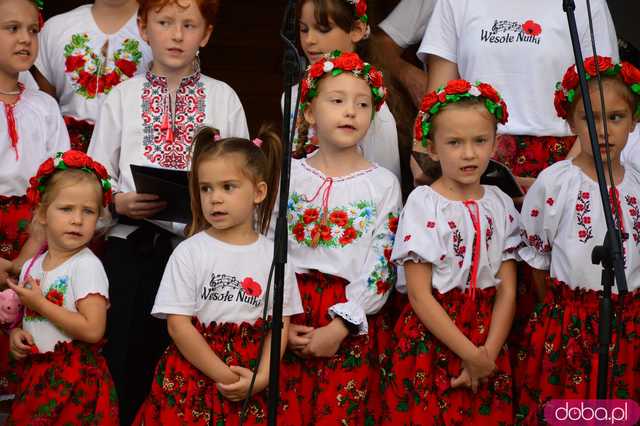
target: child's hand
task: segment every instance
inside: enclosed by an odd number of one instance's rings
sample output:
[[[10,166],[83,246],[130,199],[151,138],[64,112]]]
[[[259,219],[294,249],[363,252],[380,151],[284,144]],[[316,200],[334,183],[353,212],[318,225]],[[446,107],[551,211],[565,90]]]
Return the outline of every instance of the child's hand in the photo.
[[[10,351],[12,355],[15,359],[22,359],[31,353],[35,345],[32,335],[28,332],[20,328],[16,328],[11,331],[10,336]]]
[[[311,339],[302,352],[304,355],[318,357],[330,357],[335,355],[344,339],[348,336],[349,332],[342,322],[342,320],[338,318],[334,318],[328,325],[317,328],[306,335]]]
[[[313,327],[295,324],[290,324],[288,328],[288,337],[287,344],[290,349],[298,356],[303,356],[303,351],[306,347],[311,341],[309,334],[315,330]]]
[[[125,215],[133,219],[145,219],[153,216],[165,208],[168,204],[164,201],[160,200],[158,196],[154,194],[141,194],[134,192],[128,192],[126,193],[118,193],[114,200],[116,211],[118,214]]]
[[[229,384],[218,383],[217,385],[218,389],[223,396],[228,399],[235,402],[244,400],[247,396],[253,375],[252,371],[246,368],[239,366],[230,366],[229,368],[236,374],[237,374],[239,378],[236,382]],[[267,379],[258,374],[255,381],[251,396],[265,389],[268,383]]]
[[[491,359],[487,350],[484,346],[482,346],[477,348],[477,350],[473,357],[467,360],[462,360],[463,369],[460,376],[452,380],[451,385],[453,388],[464,385],[471,387],[472,391],[476,394],[478,386],[480,380],[489,376],[496,368],[495,364]]]
[[[15,283],[16,282],[8,278],[7,282],[10,288],[14,290],[18,295],[23,305],[32,310],[39,313],[41,304],[46,301],[45,297],[43,294],[39,285],[39,281],[29,276],[23,284],[19,285]]]

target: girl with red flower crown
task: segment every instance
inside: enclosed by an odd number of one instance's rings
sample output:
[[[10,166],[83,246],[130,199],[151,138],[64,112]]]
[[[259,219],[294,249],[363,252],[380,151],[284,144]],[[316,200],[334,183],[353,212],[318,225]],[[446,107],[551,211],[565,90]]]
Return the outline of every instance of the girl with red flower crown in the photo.
[[[534,270],[534,279],[544,298],[532,314],[524,332],[529,342],[517,354],[516,380],[518,401],[517,422],[536,424],[543,419],[544,404],[552,399],[595,399],[597,394],[599,300],[601,296],[601,266],[587,262],[595,245],[601,244],[607,231],[604,218],[576,68],[572,64],[556,87],[555,105],[558,116],[566,120],[579,141],[581,149],[577,157],[554,164],[541,173],[525,197],[522,212],[524,246],[519,254]],[[601,155],[604,159],[608,150],[611,161],[615,186],[609,189],[609,201],[616,225],[621,234],[629,294],[624,301],[624,311],[615,312],[612,342],[610,348],[609,383],[613,392],[608,398],[640,400],[640,373],[637,362],[640,351],[640,324],[637,320],[640,310],[640,213],[637,200],[640,193],[640,175],[635,169],[621,165],[620,154],[640,118],[640,72],[628,62],[617,63],[606,57],[589,57],[584,63],[586,69]],[[602,76],[609,145],[605,145],[604,129],[596,79],[596,67]],[[619,298],[614,293],[614,307]],[[551,278],[544,279],[547,270]]]
[[[152,219],[169,204],[168,210],[178,200],[160,200],[156,194],[137,193],[130,164],[159,168],[188,171],[191,165],[193,138],[198,128],[205,125],[218,129],[222,137],[248,137],[248,129],[243,107],[235,91],[227,84],[200,73],[198,51],[208,43],[212,33],[220,2],[216,0],[138,0],[138,23],[143,39],[149,43],[153,54],[153,61],[146,73],[137,75],[113,87],[102,104],[88,152],[106,166],[114,180],[115,195],[112,210],[118,217],[118,223],[108,232],[104,260],[112,287],[112,297],[105,353],[119,393],[123,423],[131,422],[151,383],[153,372],[151,366],[155,365],[169,341],[164,323],[148,317],[167,261],[174,247],[184,236],[184,224]]]
[[[9,287],[16,292],[26,309],[21,326],[12,330],[10,336],[10,348],[12,357],[20,362],[21,380],[16,392],[7,425],[39,424],[77,424],[79,419],[93,425],[119,425],[117,400],[113,383],[101,350],[109,301],[109,284],[101,262],[86,246],[94,235],[98,219],[111,198],[111,185],[104,167],[80,151],[66,151],[44,161],[31,181],[27,196],[36,208],[35,219],[44,229],[46,243],[22,271],[18,285],[12,280],[7,280]]]
[[[189,231],[190,237],[177,246],[168,263],[151,314],[165,319],[173,341],[158,363],[149,395],[137,415],[133,425],[240,425],[243,400],[248,396],[254,365],[259,364],[243,425],[265,424],[267,414],[265,391],[268,382],[271,332],[262,315],[271,309],[273,294],[267,300],[267,289],[274,244],[261,233],[267,231],[276,197],[282,152],[281,142],[273,132],[265,131],[254,141],[238,138],[220,138],[213,128],[203,128],[194,139],[193,168],[189,183],[191,197],[192,223]],[[289,316],[303,312],[293,270],[287,269],[285,282],[284,319],[282,353],[285,349]],[[298,426],[294,412],[291,421],[286,420],[297,405],[296,398],[282,402],[279,425]]]
[[[56,152],[69,149],[69,139],[57,104],[54,99],[44,93],[24,86],[19,80],[19,73],[26,72],[33,64],[38,54],[39,10],[33,0],[3,0],[0,4],[0,15],[6,24],[0,30],[0,38],[3,42],[0,48],[0,116],[0,185],[0,282],[4,283],[8,275],[17,276],[25,260],[34,255],[44,238],[37,226],[31,224],[32,208],[25,195],[29,180],[41,162]],[[12,394],[12,390],[7,388],[8,342],[6,335],[0,334],[0,396]]]
[[[40,35],[41,51],[36,61],[34,74],[41,89],[57,98],[70,136],[72,149],[83,151],[87,151],[100,106],[114,86],[138,74],[146,72],[147,66],[151,59],[151,50],[141,36],[137,26],[137,0],[96,0],[91,4],[86,4],[47,20]]]
[[[380,375],[371,372],[378,369],[377,354],[378,313],[384,305],[396,280],[396,270],[389,260],[401,198],[398,180],[390,171],[368,161],[363,157],[358,145],[369,129],[376,111],[382,107],[386,94],[381,74],[371,65],[362,61],[356,53],[334,51],[311,65],[301,83],[300,113],[318,137],[319,149],[307,158],[293,161],[288,207],[289,247],[289,261],[295,268],[305,313],[292,317],[289,335],[289,348],[282,371],[286,398],[300,400],[300,414],[296,423],[302,425],[375,424],[375,413],[368,410],[367,403],[377,386]]]
[[[511,424],[513,420],[511,370],[506,342],[515,310],[516,269],[517,249],[520,244],[519,216],[510,197],[494,186],[481,185],[480,180],[495,149],[497,123],[504,124],[508,117],[506,106],[499,94],[488,84],[454,80],[425,96],[415,122],[414,143],[422,145],[433,160],[440,164],[443,175],[430,186],[420,186],[410,194],[399,222],[391,259],[404,267],[410,304],[403,311],[394,331],[395,342],[391,365],[392,384],[384,396],[391,408],[378,423],[389,425],[414,425]]]
[[[334,50],[362,53],[360,47],[369,36],[370,30],[367,13],[367,0],[304,0],[297,3],[296,17],[299,23],[299,33],[300,49],[306,58],[308,64],[312,64]],[[375,116],[369,130],[359,145],[365,159],[385,167],[401,179],[396,121],[385,103]],[[304,158],[318,148],[318,137],[299,114],[293,149],[295,158]],[[295,102],[298,91],[298,84],[292,87],[292,103],[291,118],[293,119],[296,107]]]

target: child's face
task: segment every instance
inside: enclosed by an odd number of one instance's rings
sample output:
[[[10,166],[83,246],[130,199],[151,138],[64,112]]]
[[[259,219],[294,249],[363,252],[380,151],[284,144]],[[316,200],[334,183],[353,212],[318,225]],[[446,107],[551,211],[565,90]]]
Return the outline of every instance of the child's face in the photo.
[[[310,125],[315,127],[318,138],[321,147],[330,145],[338,149],[346,149],[355,147],[365,136],[370,126],[373,110],[373,106],[371,89],[365,81],[348,73],[343,73],[335,77],[331,76],[323,77],[318,86],[318,94],[304,112],[305,119]]]
[[[620,92],[627,89],[621,83],[607,79],[603,80],[603,89],[607,122],[607,127],[611,161],[619,162],[620,154],[627,142],[628,136],[634,129],[636,124],[630,104]],[[590,142],[584,106],[582,102],[582,97],[578,96],[573,101],[577,103],[568,119],[569,124],[573,133],[578,136],[581,148],[581,152],[592,157],[593,153]],[[601,105],[597,85],[591,83],[589,87],[601,156],[605,158],[606,154]]]
[[[364,37],[365,31],[364,25],[358,22],[350,32],[345,32],[342,28],[338,27],[332,19],[329,19],[329,27],[323,27],[315,20],[315,7],[312,1],[308,1],[302,6],[299,24],[299,36],[302,49],[309,63],[314,63],[324,55],[336,50],[347,52],[354,52],[357,43]]]
[[[480,184],[480,179],[494,153],[495,141],[495,119],[491,116],[483,105],[459,106],[454,104],[446,107],[434,118],[434,132],[429,142],[428,151],[432,159],[439,162],[442,170],[442,177],[454,188],[464,190],[472,188]]]
[[[202,213],[205,219],[211,226],[208,231],[217,238],[234,240],[234,236],[241,236],[253,230],[254,212],[255,206],[263,201],[266,196],[267,187],[265,182],[254,183],[243,171],[244,161],[241,154],[234,153],[203,159],[198,166],[198,182]]]
[[[86,246],[93,237],[100,211],[100,204],[102,200],[102,193],[97,181],[86,180],[71,184],[63,184],[52,201],[43,212],[39,212],[38,219],[41,224],[45,226],[48,245],[52,249],[64,252],[75,252]]]
[[[193,70],[193,63],[199,48],[206,45],[212,32],[212,28],[202,15],[196,2],[192,0],[180,0],[176,3],[170,3],[159,10],[150,9],[145,20],[138,21],[142,37],[150,45],[153,55],[153,71],[160,75],[167,76],[185,76],[191,74]]]
[[[1,0],[0,5],[0,73],[3,79],[7,77],[16,78],[19,72],[28,70],[33,64],[37,56],[38,50],[38,40],[37,35],[39,31],[38,12],[35,6],[27,0]],[[5,91],[13,88],[6,86]]]

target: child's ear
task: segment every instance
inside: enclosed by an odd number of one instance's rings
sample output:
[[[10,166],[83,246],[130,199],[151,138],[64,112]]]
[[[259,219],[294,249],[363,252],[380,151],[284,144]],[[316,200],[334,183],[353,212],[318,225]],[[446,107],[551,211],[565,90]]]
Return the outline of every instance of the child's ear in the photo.
[[[257,184],[256,183],[255,191],[254,204],[258,204],[262,203],[265,199],[267,194],[267,184],[263,181],[262,181]]]
[[[208,43],[213,31],[213,25],[208,25],[206,29],[205,34],[202,40],[199,45],[201,47],[205,47],[207,44]]]
[[[143,17],[138,16],[137,21],[138,28],[141,36],[144,41],[148,44],[149,43],[148,39],[147,28],[147,24],[146,19],[141,18]]]
[[[46,225],[46,209],[40,204],[35,210],[35,212],[33,220],[38,224],[43,226]]]
[[[359,20],[358,20],[354,24],[349,34],[350,42],[356,45],[364,39],[367,32],[367,24],[366,24]]]
[[[307,103],[309,104],[305,107],[303,114],[304,118],[310,126],[314,126],[316,122],[315,119],[312,109],[311,103]]]

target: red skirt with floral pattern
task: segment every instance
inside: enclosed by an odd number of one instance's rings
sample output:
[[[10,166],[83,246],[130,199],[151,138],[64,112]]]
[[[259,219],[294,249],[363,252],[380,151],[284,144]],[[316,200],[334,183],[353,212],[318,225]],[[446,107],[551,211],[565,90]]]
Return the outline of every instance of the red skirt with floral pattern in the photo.
[[[64,116],[64,120],[69,134],[71,149],[81,151],[86,153],[91,139],[94,128],[94,124],[86,120],[78,120],[70,116]]]
[[[407,305],[396,326],[395,333],[397,340],[392,359],[392,370],[393,382],[387,393],[388,404],[392,408],[377,424],[422,426],[429,425],[456,425],[481,424],[501,425],[513,423],[511,369],[507,346],[503,348],[495,362],[497,369],[487,382],[479,386],[477,394],[465,387],[451,388],[451,379],[459,376],[462,370],[461,359],[429,332],[415,313],[411,305]],[[496,288],[477,290],[474,300],[466,293],[457,288],[444,294],[433,292],[435,297],[459,329],[478,347],[485,343],[490,328]]]
[[[599,304],[602,291],[572,289],[562,282],[550,279],[544,302],[536,306],[525,331],[530,340],[529,345],[518,352],[516,370],[517,420],[525,424],[537,424],[542,422],[545,403],[552,399],[596,399],[597,393]],[[612,398],[640,400],[640,312],[640,291],[635,291],[625,298],[622,319],[622,337],[618,332],[617,319],[621,317],[615,314],[610,349],[609,374],[608,383],[613,386]],[[613,295],[614,308],[619,297]]]
[[[287,351],[283,360],[282,373],[284,384],[281,390],[284,399],[291,401],[296,400],[300,410],[296,425],[365,425],[368,390],[369,370],[367,353],[370,349],[369,335],[351,335],[344,339],[336,354],[328,358],[301,358]],[[292,317],[291,322],[318,328],[326,325],[332,320],[327,311],[332,305],[346,301],[345,289],[348,282],[344,279],[316,271],[296,275],[301,296],[304,313]]]
[[[100,345],[93,345],[77,341],[71,342],[59,342],[52,352],[31,355],[22,362],[22,380],[18,388],[7,425],[68,425],[119,425],[118,404],[115,388],[104,357],[100,353]]]
[[[25,196],[4,196],[0,195],[0,257],[9,260],[13,260],[19,255],[20,251],[28,238],[28,227],[32,217],[32,209],[30,204]]]
[[[184,358],[175,344],[171,344],[164,353],[157,365],[150,393],[138,412],[133,425],[157,426],[178,425],[239,425],[243,402],[233,402],[223,397],[216,387],[216,383],[205,375]],[[249,368],[253,367],[259,358],[260,342],[265,333],[265,320],[259,319],[253,324],[245,322],[241,324],[229,323],[218,324],[214,322],[206,326],[194,319],[195,328],[200,332],[216,355],[227,365],[237,365]],[[243,425],[267,424],[266,392],[261,392],[252,397]],[[280,422],[280,424],[293,426],[294,424]]]

